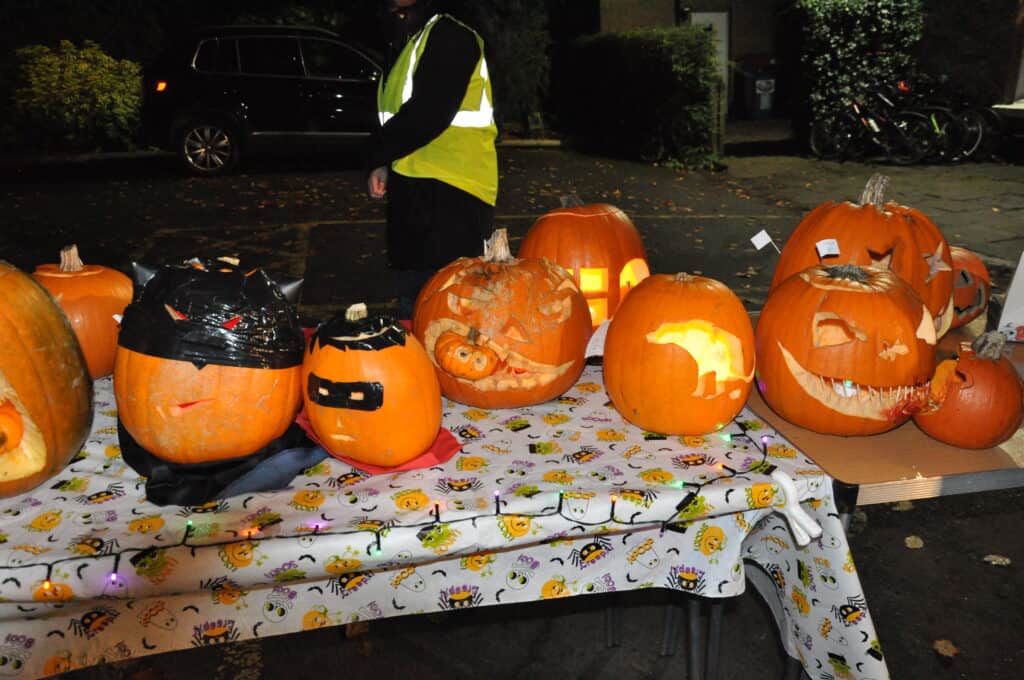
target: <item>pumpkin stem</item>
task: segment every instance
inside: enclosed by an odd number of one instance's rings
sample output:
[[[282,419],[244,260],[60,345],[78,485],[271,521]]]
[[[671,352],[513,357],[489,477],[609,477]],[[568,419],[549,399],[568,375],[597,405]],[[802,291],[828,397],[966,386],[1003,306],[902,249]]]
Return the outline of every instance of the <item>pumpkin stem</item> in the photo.
[[[81,259],[76,244],[72,244],[63,247],[60,252],[60,257],[59,272],[80,272],[84,268],[84,264]]]
[[[562,195],[560,198],[560,203],[562,208],[578,207],[583,206],[583,202],[574,192],[570,194]]]
[[[367,307],[365,303],[357,303],[349,306],[346,310],[345,317],[347,321],[352,322],[358,321],[367,317],[368,313]]]
[[[882,211],[884,203],[884,193],[889,181],[889,177],[879,174],[875,174],[868,180],[862,193],[859,202],[861,206],[872,204],[877,209]]]
[[[490,263],[509,263],[515,260],[511,252],[508,240],[507,229],[503,228],[499,228],[494,230],[491,237],[484,242],[484,248],[483,261]]]
[[[976,338],[971,344],[971,348],[978,357],[991,360],[997,360],[1002,357],[1006,339],[1004,335],[997,331],[988,331]]]

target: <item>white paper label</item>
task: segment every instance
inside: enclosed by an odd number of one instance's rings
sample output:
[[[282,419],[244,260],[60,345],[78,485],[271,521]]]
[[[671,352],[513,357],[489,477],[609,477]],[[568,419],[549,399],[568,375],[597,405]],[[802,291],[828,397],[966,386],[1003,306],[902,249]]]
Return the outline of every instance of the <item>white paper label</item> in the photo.
[[[772,242],[772,239],[766,230],[762,230],[754,235],[750,240],[757,250],[760,250]]]
[[[839,245],[836,239],[824,239],[816,243],[816,248],[820,259],[829,256],[837,256],[840,254]]]
[[[587,344],[585,351],[585,357],[603,356],[605,341],[610,321],[606,320],[599,325],[594,331]]]

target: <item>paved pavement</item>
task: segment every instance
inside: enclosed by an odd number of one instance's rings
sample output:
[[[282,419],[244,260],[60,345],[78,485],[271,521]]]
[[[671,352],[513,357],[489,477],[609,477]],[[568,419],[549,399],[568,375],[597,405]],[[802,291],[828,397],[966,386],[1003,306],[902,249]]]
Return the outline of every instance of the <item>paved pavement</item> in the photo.
[[[360,298],[382,308],[393,304],[394,288],[384,267],[382,205],[364,197],[359,169],[343,158],[264,159],[237,176],[219,179],[182,178],[168,157],[143,154],[69,162],[0,165],[0,257],[26,269],[55,259],[61,245],[77,241],[85,259],[125,269],[134,261],[160,263],[200,255],[238,254],[278,275],[306,278],[301,311],[312,321]],[[755,252],[748,239],[764,227],[780,245],[804,213],[824,200],[856,199],[869,175],[882,170],[891,176],[890,197],[929,213],[951,241],[980,253],[992,269],[997,294],[1005,292],[1024,243],[1024,166],[998,163],[902,168],[819,162],[794,155],[749,155],[755,145],[742,145],[719,172],[675,172],[672,168],[579,155],[553,148],[503,148],[497,223],[519,239],[538,215],[557,206],[561,195],[573,192],[586,202],[608,201],[627,211],[642,232],[654,272],[697,271],[727,283],[754,309],[762,304],[775,260],[771,249]],[[261,644],[195,651],[78,673],[75,678],[243,677],[261,667],[263,677],[317,678],[340,671],[353,678],[684,678],[685,655],[660,656],[666,606],[682,604],[663,590],[619,595],[614,602],[600,596],[372,623],[366,635],[347,640],[337,629],[271,639]],[[984,680],[1019,678],[1024,662],[1023,630],[1024,492],[1004,491],[889,506],[870,506],[857,515],[850,541],[893,678],[968,678]],[[768,610],[750,594],[727,603],[721,678],[781,677],[783,661]],[[606,647],[605,611],[614,604],[619,612],[618,646]],[[955,658],[937,655],[932,643],[945,639],[960,649]],[[993,553],[1011,558],[1010,566],[992,566],[982,558]],[[925,548],[910,551],[903,542],[909,534],[923,537]],[[786,151],[786,144],[777,140],[760,150]]]

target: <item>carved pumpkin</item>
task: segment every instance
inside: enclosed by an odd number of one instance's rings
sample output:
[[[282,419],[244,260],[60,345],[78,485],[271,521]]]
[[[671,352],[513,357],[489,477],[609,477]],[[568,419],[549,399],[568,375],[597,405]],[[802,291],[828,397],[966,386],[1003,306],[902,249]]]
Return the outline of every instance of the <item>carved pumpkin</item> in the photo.
[[[954,306],[953,329],[965,325],[986,311],[991,289],[991,278],[986,266],[979,256],[964,248],[953,246],[951,250],[953,264],[954,284],[953,300]]]
[[[914,421],[923,432],[940,441],[960,448],[977,449],[995,446],[1009,439],[1019,428],[1024,417],[1024,388],[1012,362],[1003,353],[1005,337],[997,332],[988,332],[971,343],[962,343],[958,357],[940,362],[931,381],[928,404],[914,415]]]
[[[953,290],[952,257],[945,239],[934,223],[918,210],[890,202],[883,203],[883,192],[888,179],[877,174],[869,180],[858,204],[827,202],[818,206],[799,223],[786,242],[779,257],[769,292],[781,284],[786,278],[811,266],[849,264],[887,268],[908,283],[922,299],[933,316],[938,337],[944,335],[951,326],[953,315],[952,296]],[[839,249],[839,256],[819,257],[817,243],[828,239],[836,239]]]
[[[518,258],[546,258],[566,268],[586,298],[594,328],[611,318],[629,291],[650,274],[645,251],[639,234],[631,220],[617,207],[606,204],[566,206],[543,215],[530,227],[519,248]]]
[[[812,267],[786,280],[769,295],[757,323],[756,340],[758,385],[766,403],[786,420],[808,429],[828,434],[865,435],[883,432],[904,423],[922,402],[935,360],[936,333],[930,312],[909,285],[887,270],[846,265]]]
[[[0,261],[0,497],[6,498],[30,490],[58,473],[79,450],[88,435],[92,421],[92,384],[80,346],[68,321],[50,295],[29,276],[6,262]]]
[[[320,442],[330,453],[385,467],[398,466],[425,452],[437,437],[441,422],[441,393],[433,365],[419,341],[403,327],[388,317],[367,317],[365,304],[350,306],[344,316],[337,316],[321,325],[310,339],[303,364],[304,402],[309,423]]]
[[[584,368],[584,351],[592,328],[585,298],[562,267],[542,259],[515,259],[509,251],[506,230],[495,230],[482,258],[460,258],[434,274],[421,291],[414,312],[413,329],[435,366],[442,393],[454,401],[483,408],[511,408],[545,402],[561,394],[574,384]]]
[[[129,277],[116,270],[98,265],[84,265],[79,256],[77,246],[71,245],[60,250],[60,264],[41,264],[36,269],[32,276],[51,293],[69,320],[84,353],[91,377],[95,379],[112,373],[119,328],[115,315],[120,316],[132,297],[132,283]]]
[[[604,378],[606,390],[619,413],[628,421],[647,431],[676,435],[700,435],[720,429],[741,410],[749,394],[754,373],[754,337],[750,318],[737,296],[723,284],[713,279],[681,273],[673,275],[653,275],[639,284],[622,304],[609,326],[604,348]]]
[[[261,269],[241,270],[233,259],[224,258],[214,261],[192,260],[182,266],[168,266],[154,273],[138,268],[136,284],[141,291],[125,310],[114,369],[114,389],[120,423],[141,447],[162,460],[184,464],[232,459],[254,453],[282,435],[293,422],[301,401],[301,364],[304,342],[294,303],[288,296],[297,295],[298,285],[279,287]]]

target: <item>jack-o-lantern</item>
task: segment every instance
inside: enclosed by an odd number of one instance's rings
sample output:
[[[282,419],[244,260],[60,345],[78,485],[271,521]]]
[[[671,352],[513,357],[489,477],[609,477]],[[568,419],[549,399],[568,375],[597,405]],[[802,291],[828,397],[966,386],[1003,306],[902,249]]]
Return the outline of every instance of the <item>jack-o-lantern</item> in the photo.
[[[978,255],[964,248],[954,246],[950,248],[953,262],[954,286],[953,298],[954,306],[953,329],[965,325],[986,311],[991,289],[991,278],[986,266]]]
[[[584,352],[592,328],[585,298],[563,268],[544,259],[515,259],[509,251],[506,230],[498,229],[489,241],[482,258],[460,258],[437,272],[421,290],[414,310],[413,329],[434,364],[443,395],[457,402],[483,408],[511,408],[545,402],[563,393],[577,381],[584,367]]]
[[[91,377],[95,379],[112,373],[116,352],[119,324],[114,315],[120,316],[132,297],[132,280],[117,270],[95,264],[85,265],[79,257],[77,246],[69,245],[60,250],[60,264],[41,264],[36,269],[32,276],[51,293],[71,323],[85,356]]]
[[[846,265],[812,267],[786,280],[769,295],[757,322],[756,339],[758,386],[766,403],[786,420],[805,428],[826,434],[863,435],[880,433],[904,423],[921,404],[935,362],[936,334],[932,316],[914,291],[889,270]]]
[[[92,384],[80,346],[68,321],[51,296],[29,276],[11,265],[0,261],[0,499],[30,490],[59,472],[80,449],[89,432],[92,421]]]
[[[365,304],[350,306],[345,312],[320,325],[309,341],[302,369],[306,415],[313,431],[326,450],[333,454],[384,467],[399,466],[425,452],[437,437],[441,422],[441,393],[433,365],[419,341],[395,320],[381,316],[368,317]]]
[[[727,286],[713,279],[681,273],[653,275],[639,284],[622,304],[609,326],[604,348],[604,380],[606,389],[615,407],[626,420],[648,431],[676,435],[698,435],[716,431],[728,423],[743,408],[751,388],[755,364],[753,331],[750,318],[738,297]]]
[[[546,258],[566,268],[587,300],[593,328],[611,318],[629,291],[650,274],[645,251],[638,231],[626,214],[617,207],[606,204],[568,205],[544,214],[530,227],[521,244],[518,253],[518,258]]]
[[[301,365],[304,341],[295,305],[300,283],[277,285],[260,269],[243,270],[232,257],[209,261],[192,260],[180,266],[166,266],[155,272],[136,266],[136,297],[124,313],[114,371],[114,388],[120,424],[142,449],[163,460],[181,464],[202,463],[249,456],[282,435],[292,424],[301,402]]]
[[[1007,440],[1018,430],[1024,417],[1024,387],[1014,365],[1003,353],[1005,337],[997,332],[987,332],[971,343],[962,343],[958,357],[940,362],[931,381],[927,405],[914,415],[914,421],[922,431],[942,442],[963,448],[977,449],[995,446]]]
[[[942,337],[951,326],[953,315],[953,290],[952,259],[946,240],[933,222],[918,210],[890,202],[883,203],[883,192],[888,179],[876,174],[868,182],[858,204],[829,201],[818,206],[799,223],[787,240],[778,259],[771,285],[770,292],[792,275],[811,266],[849,264],[890,269],[917,292],[933,316],[938,337]],[[837,241],[839,254],[821,257],[817,244],[830,239]]]

